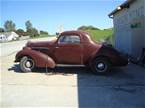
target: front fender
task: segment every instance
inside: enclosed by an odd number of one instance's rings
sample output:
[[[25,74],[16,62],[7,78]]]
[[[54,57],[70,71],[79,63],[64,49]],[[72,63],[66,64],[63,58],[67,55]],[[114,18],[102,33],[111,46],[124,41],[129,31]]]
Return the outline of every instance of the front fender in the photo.
[[[33,50],[29,48],[26,48],[22,50],[17,53],[16,56],[15,62],[20,62],[20,60],[23,56],[27,56],[32,58],[34,60],[36,67],[47,67],[45,66],[52,68],[54,68],[56,65],[53,59],[47,55],[38,51]]]

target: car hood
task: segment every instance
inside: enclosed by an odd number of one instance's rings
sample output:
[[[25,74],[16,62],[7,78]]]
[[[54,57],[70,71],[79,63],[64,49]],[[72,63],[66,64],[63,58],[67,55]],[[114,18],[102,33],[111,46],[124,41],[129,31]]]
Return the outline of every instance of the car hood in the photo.
[[[53,45],[56,41],[56,39],[49,41],[43,41],[31,42],[32,41],[27,42],[26,46],[29,47],[48,47]]]

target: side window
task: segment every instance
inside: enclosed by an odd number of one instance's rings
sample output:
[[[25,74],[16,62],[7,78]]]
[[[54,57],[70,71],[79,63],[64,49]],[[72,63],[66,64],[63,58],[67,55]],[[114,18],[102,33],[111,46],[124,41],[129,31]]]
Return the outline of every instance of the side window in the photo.
[[[80,37],[78,36],[73,35],[71,36],[61,36],[58,41],[59,44],[70,44],[74,43],[75,44],[79,44],[80,42]]]

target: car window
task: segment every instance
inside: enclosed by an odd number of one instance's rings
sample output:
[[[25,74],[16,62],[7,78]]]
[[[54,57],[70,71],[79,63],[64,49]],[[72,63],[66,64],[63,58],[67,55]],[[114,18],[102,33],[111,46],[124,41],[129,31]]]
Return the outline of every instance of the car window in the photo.
[[[78,36],[73,35],[71,36],[61,36],[59,39],[58,43],[61,44],[67,44],[71,43],[72,45],[72,43],[76,44],[80,43],[80,37]]]

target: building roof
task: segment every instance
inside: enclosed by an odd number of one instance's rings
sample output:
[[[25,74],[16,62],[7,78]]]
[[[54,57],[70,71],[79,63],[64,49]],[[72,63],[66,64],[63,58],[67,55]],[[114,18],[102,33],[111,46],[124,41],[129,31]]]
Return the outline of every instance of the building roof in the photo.
[[[108,15],[111,19],[111,16],[124,9],[125,8],[129,8],[130,4],[131,4],[137,0],[127,0],[119,6]]]
[[[3,36],[8,37],[12,35],[16,37],[19,37],[17,36],[19,35],[14,32],[2,32],[4,33],[0,33],[0,35],[5,35]]]

